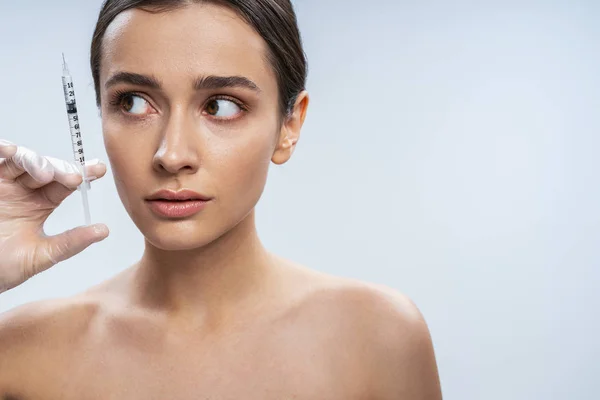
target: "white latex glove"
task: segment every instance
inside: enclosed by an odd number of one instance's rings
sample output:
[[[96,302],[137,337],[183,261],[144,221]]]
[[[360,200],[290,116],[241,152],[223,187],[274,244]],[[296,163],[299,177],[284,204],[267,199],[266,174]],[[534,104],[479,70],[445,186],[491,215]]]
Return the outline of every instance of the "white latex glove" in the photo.
[[[80,185],[83,179],[76,165],[65,161],[49,157],[43,157],[28,149],[0,139],[0,293],[15,287],[37,274],[79,253],[95,242],[105,239],[108,235],[108,228],[103,224],[78,227],[55,236],[45,236],[43,229],[43,224],[58,205]],[[101,178],[106,172],[106,165],[94,160],[86,162],[86,173],[89,181]]]

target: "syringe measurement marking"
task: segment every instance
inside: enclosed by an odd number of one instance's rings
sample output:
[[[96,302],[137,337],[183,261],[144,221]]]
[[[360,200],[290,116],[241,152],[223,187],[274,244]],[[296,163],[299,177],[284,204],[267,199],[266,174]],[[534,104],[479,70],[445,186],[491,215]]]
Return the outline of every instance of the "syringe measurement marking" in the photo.
[[[86,158],[83,155],[83,148],[80,129],[80,126],[78,122],[78,115],[69,115],[69,125],[71,129],[71,133],[73,149],[73,152],[80,155],[78,159],[79,162],[84,163]]]
[[[69,126],[71,131],[72,145],[74,157],[83,167],[85,164],[85,160],[82,142],[79,122],[74,90],[74,86],[69,76],[65,76],[63,79],[63,86],[66,100],[67,110],[69,121]]]
[[[85,221],[87,226],[91,224],[91,219],[89,209],[88,197],[87,192],[89,188],[89,182],[87,182],[87,178],[84,154],[82,143],[79,121],[72,78],[69,72],[68,67],[63,54],[63,68],[62,81],[71,137],[74,156],[75,161],[79,163],[79,168],[82,175],[83,181],[79,187],[81,190]]]

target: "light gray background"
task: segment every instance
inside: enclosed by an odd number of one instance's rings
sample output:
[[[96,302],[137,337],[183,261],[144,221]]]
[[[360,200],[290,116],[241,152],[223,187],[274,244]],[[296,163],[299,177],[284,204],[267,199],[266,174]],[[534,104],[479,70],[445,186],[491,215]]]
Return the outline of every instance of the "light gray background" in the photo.
[[[428,320],[436,351],[445,399],[499,400],[598,399],[599,345],[600,186],[598,182],[600,135],[600,4],[592,1],[532,2],[435,2],[320,0],[297,0],[296,7],[310,65],[308,88],[313,98],[297,153],[288,165],[272,168],[267,188],[258,207],[258,224],[263,240],[271,250],[322,271],[388,285],[411,296]],[[89,44],[101,1],[19,1],[0,2],[1,93],[0,136],[48,155],[72,159],[61,81],[61,51],[67,54],[76,87],[87,158],[106,159],[88,62]],[[105,241],[0,296],[0,312],[37,299],[71,295],[111,276],[137,260],[142,250],[141,236],[121,206],[110,174],[92,187],[91,206],[93,221],[107,223],[113,234]],[[48,233],[57,233],[83,223],[78,193],[57,210],[47,224]]]

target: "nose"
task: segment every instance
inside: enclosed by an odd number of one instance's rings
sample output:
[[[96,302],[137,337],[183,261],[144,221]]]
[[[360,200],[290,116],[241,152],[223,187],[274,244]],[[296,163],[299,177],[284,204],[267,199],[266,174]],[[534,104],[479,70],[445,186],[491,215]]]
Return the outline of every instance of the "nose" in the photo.
[[[174,174],[186,173],[193,174],[200,168],[200,159],[198,137],[197,133],[187,125],[186,117],[181,113],[173,113],[168,120],[161,136],[158,148],[153,158],[153,168],[159,172]]]

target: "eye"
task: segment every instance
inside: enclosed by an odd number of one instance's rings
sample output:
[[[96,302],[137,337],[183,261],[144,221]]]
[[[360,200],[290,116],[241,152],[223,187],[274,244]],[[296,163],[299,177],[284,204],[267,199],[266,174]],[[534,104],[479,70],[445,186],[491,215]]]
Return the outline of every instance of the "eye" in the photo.
[[[139,115],[145,114],[147,112],[148,104],[146,100],[141,97],[134,94],[124,94],[121,98],[119,102],[119,106],[125,111],[132,114]]]
[[[225,119],[231,119],[243,110],[241,106],[235,102],[231,100],[227,99],[211,99],[207,104],[206,109],[207,113],[213,116]]]

